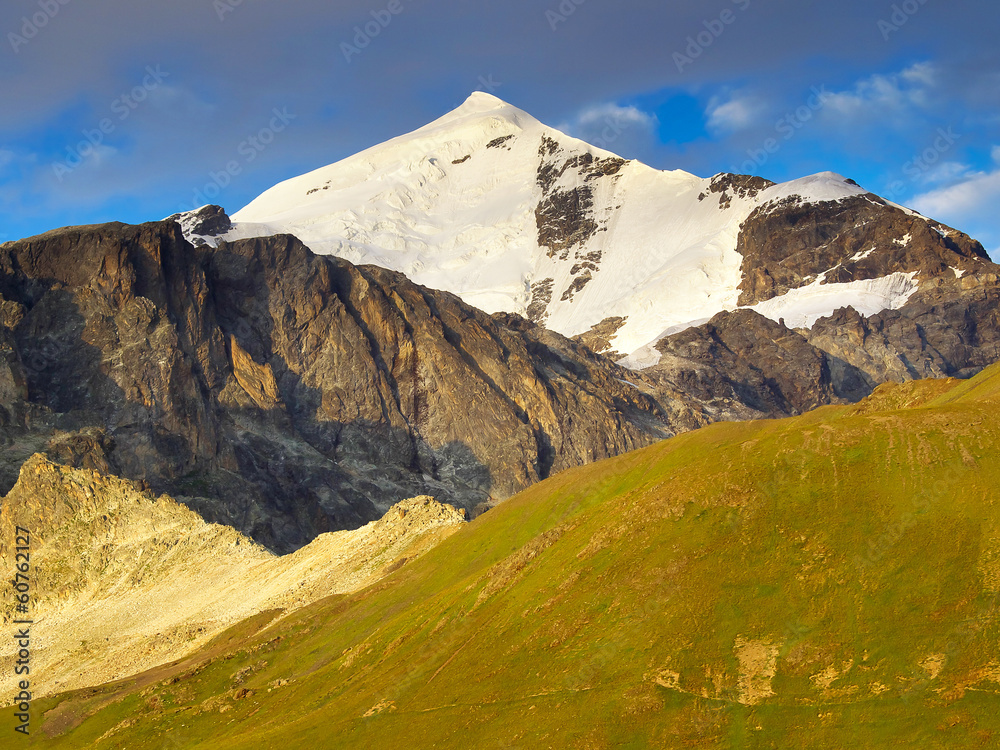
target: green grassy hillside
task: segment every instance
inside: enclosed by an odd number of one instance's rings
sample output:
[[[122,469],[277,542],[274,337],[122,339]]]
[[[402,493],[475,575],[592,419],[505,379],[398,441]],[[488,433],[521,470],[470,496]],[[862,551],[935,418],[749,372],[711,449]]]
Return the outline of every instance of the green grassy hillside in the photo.
[[[238,627],[195,657],[123,683],[37,702],[30,746],[53,748],[679,748],[992,748],[1000,744],[1000,421],[1000,367],[967,383],[935,382],[882,387],[867,403],[828,408],[780,422],[720,424],[611,460],[565,472],[518,495],[380,583],[356,595],[328,599],[274,623],[268,614]]]

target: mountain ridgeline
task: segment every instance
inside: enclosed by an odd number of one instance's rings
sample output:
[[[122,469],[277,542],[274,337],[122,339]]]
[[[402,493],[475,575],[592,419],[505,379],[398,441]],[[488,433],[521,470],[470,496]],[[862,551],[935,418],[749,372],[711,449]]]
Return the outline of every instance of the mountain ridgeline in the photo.
[[[232,223],[201,234],[195,221],[184,221],[191,241],[207,243],[282,233],[294,234],[317,253],[390,268],[423,285],[452,292],[484,311],[516,313],[569,337],[587,336],[605,354],[644,367],[657,361],[656,343],[666,335],[707,321],[718,314],[744,305],[792,328],[811,327],[816,319],[850,305],[865,316],[901,306],[923,282],[933,277],[981,270],[990,261],[980,244],[960,232],[883,199],[841,175],[825,172],[778,184],[756,176],[721,174],[706,179],[680,170],[661,170],[621,157],[548,127],[527,113],[486,93],[475,93],[458,108],[426,126],[270,188],[233,215]]]
[[[973,238],[826,172],[779,185],[756,176],[658,171],[572,139],[491,96],[479,94],[427,127],[275,187],[232,216],[213,205],[148,224],[69,227],[0,246],[0,551],[9,558],[17,527],[32,528],[35,722],[27,746],[137,748],[384,747],[993,747],[1000,736],[997,643],[1000,526],[996,512],[1000,330],[1000,269]],[[3,621],[18,617],[8,580]],[[15,695],[14,675],[5,676],[0,695]]]
[[[233,526],[279,552],[297,548],[324,531],[362,526],[404,498],[429,494],[468,509],[506,497],[557,470],[620,453],[669,435],[668,420],[655,400],[624,381],[628,372],[573,342],[519,319],[500,320],[472,308],[451,295],[418,287],[397,273],[314,255],[293,237],[281,236],[197,249],[185,240],[176,222],[135,226],[113,225],[62,230],[0,249],[0,292],[3,296],[6,484],[12,487],[20,461],[39,448],[57,462],[141,480],[184,501],[209,520]]]
[[[792,330],[749,309],[732,311],[657,341],[657,364],[632,370],[513,313],[485,314],[453,295],[415,285],[399,273],[314,254],[293,236],[281,235],[193,246],[173,221],[136,226],[116,224],[60,230],[0,247],[0,272],[4,457],[0,477],[9,489],[26,457],[39,450],[56,462],[139,480],[186,503],[209,521],[228,524],[279,553],[297,549],[323,532],[362,526],[405,498],[426,494],[470,510],[483,509],[560,470],[622,453],[715,421],[791,415],[820,405],[858,400],[886,380],[972,374],[999,358],[997,269],[965,242],[918,255],[924,280],[904,306],[866,318],[847,308],[807,329]],[[787,243],[783,226],[821,237],[854,220],[841,210],[837,224],[824,212],[779,223],[759,244]],[[747,278],[755,278],[754,254],[747,254]]]
[[[778,185],[758,177],[662,172],[587,145],[485,93],[428,126],[269,190],[231,218],[214,205],[155,223],[66,228],[0,247],[0,489],[11,489],[26,458],[39,451],[56,463],[118,475],[179,499],[210,521],[228,524],[278,553],[298,549],[323,532],[360,527],[402,500],[424,494],[476,513],[561,470],[623,453],[713,422],[790,416],[821,405],[858,401],[880,383],[943,376],[969,377],[1000,358],[1000,269],[969,236],[895,205],[830,172]]]

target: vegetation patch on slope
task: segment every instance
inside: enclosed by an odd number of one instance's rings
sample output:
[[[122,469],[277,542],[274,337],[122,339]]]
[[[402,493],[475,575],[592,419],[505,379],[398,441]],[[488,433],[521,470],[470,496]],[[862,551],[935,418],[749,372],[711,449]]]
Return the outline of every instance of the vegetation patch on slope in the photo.
[[[39,727],[32,743],[54,748],[201,748],[368,747],[585,748],[994,747],[1000,739],[1000,532],[997,396],[1000,369],[992,367],[970,383],[928,386],[929,394],[880,391],[868,405],[824,408],[785,421],[719,424],[610,460],[563,472],[490,511],[420,559],[363,591],[316,603],[185,667],[140,690],[135,682],[104,686],[109,703],[95,709],[84,692],[39,701]]]

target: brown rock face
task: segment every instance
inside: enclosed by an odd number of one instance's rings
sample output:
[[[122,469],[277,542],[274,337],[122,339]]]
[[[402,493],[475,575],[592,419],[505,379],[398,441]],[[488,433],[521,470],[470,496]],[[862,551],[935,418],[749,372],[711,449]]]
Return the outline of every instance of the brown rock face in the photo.
[[[277,384],[269,364],[259,365],[244,351],[235,337],[231,335],[229,339],[229,347],[231,355],[231,364],[236,382],[247,396],[248,394],[256,406],[265,410],[279,406],[279,397]],[[240,394],[236,391],[232,398],[239,398]]]
[[[7,350],[0,349],[0,389],[9,418],[3,432],[9,445],[6,486],[13,485],[15,465],[39,448],[73,465],[103,468],[178,497],[209,520],[229,524],[279,552],[297,548],[324,531],[361,526],[401,499],[426,494],[468,509],[504,498],[557,470],[632,449],[671,434],[667,417],[654,399],[625,382],[628,373],[584,347],[514,316],[491,316],[467,306],[456,297],[416,286],[397,273],[314,255],[296,239],[283,236],[196,248],[184,240],[177,224],[166,222],[139,226],[111,225],[61,230],[0,249],[0,291],[5,305],[24,314],[11,316]]]
[[[866,319],[846,309],[800,333],[745,309],[730,312],[660,342],[661,364],[640,372],[625,370],[587,347],[603,348],[622,321],[612,317],[574,342],[513,314],[486,315],[452,295],[419,287],[395,272],[314,255],[294,237],[280,236],[194,248],[174,222],[70,228],[0,247],[0,490],[9,490],[26,458],[38,451],[63,464],[120,476],[179,499],[210,521],[230,525],[279,553],[298,548],[325,531],[358,528],[404,498],[427,494],[466,510],[484,508],[562,469],[617,454],[713,421],[784,416],[825,404],[861,398],[880,382],[946,375],[968,376],[1000,358],[1000,269],[982,258],[982,247],[960,234],[865,198],[849,212],[844,204],[792,205],[752,215],[741,234],[748,293],[765,297],[825,271],[827,280],[870,278],[902,270],[920,273],[921,288],[904,307]],[[766,188],[762,182],[719,180],[719,196]],[[595,163],[584,166],[599,180],[616,165]],[[549,279],[532,291],[539,301],[555,292]],[[598,259],[577,258],[581,276]]]
[[[832,316],[820,320],[808,334],[809,342],[857,370],[873,385],[885,382],[903,382],[916,379],[946,377],[968,378],[1000,359],[1000,277],[996,265],[993,272],[966,275],[960,279],[944,277],[926,282],[900,310],[888,310],[866,319],[850,308],[840,310]]]
[[[660,364],[642,373],[662,384],[668,382],[702,405],[713,419],[737,419],[798,414],[821,405],[857,400],[871,392],[867,382],[857,372],[835,378],[835,367],[831,356],[811,345],[802,335],[751,310],[740,310],[717,315],[710,322],[663,339],[657,346],[663,355]]]
[[[614,336],[627,322],[627,317],[616,317],[606,318],[599,323],[591,327],[591,330],[573,337],[576,340],[598,353],[606,356],[610,359],[618,360],[625,356],[613,350],[611,342]]]
[[[707,324],[667,337],[657,345],[663,356],[658,365],[631,376],[649,384],[664,404],[668,397],[687,405],[686,421],[673,414],[675,429],[714,421],[794,415],[823,404],[858,401],[882,383],[945,377],[969,378],[1000,359],[1000,268],[984,263],[981,272],[957,278],[951,271],[925,282],[903,307],[866,318],[848,307],[820,320],[808,331],[792,331],[747,309],[718,314]]]
[[[620,170],[629,162],[617,157],[598,158],[590,154],[567,156],[556,141],[543,135],[538,152],[540,157],[536,180],[543,193],[535,211],[539,247],[546,247],[548,257],[573,262],[570,273],[574,277],[570,284],[560,295],[561,302],[570,300],[592,280],[602,261],[602,254],[598,250],[583,254],[582,246],[598,232],[607,231],[607,217],[601,218],[595,215],[594,196],[594,181],[603,179],[618,180]],[[552,298],[552,279],[547,279],[532,289],[532,300],[527,313],[532,320],[543,322],[546,316],[546,308]],[[567,173],[573,177],[572,186],[557,187],[556,183]]]
[[[919,281],[950,273],[950,268],[974,272],[989,264],[989,258],[981,244],[962,233],[891,206],[871,193],[837,201],[804,204],[793,198],[757,208],[741,227],[737,250],[743,257],[740,305],[753,305],[813,282],[823,273],[823,283],[840,283],[878,278],[900,271],[917,272]]]

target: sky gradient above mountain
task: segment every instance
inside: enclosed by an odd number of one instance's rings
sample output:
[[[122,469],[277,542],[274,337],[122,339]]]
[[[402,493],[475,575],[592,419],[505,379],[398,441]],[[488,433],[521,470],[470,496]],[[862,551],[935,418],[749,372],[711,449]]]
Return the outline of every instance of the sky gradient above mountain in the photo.
[[[327,3],[310,0],[176,0],[168,4],[137,4],[116,0],[10,0],[0,14],[0,67],[5,105],[0,112],[0,242],[66,224],[152,220],[211,200],[234,211],[277,182],[419,127],[458,105],[474,90],[485,90],[580,138],[662,169],[684,169],[704,177],[722,171],[753,172],[777,181],[831,169],[981,239],[996,259],[1000,253],[1000,228],[994,208],[1000,198],[1000,55],[995,44],[1000,7],[985,0],[821,3],[810,0],[734,0],[661,2],[580,0],[476,2],[409,0]]]

